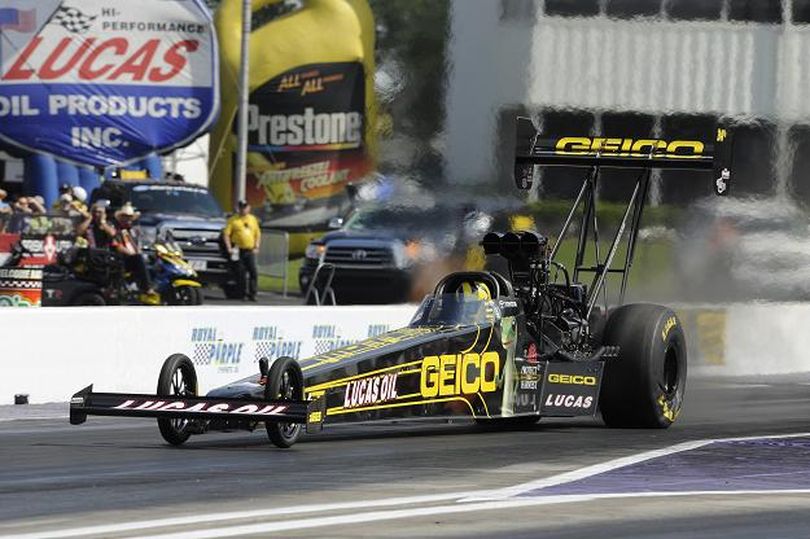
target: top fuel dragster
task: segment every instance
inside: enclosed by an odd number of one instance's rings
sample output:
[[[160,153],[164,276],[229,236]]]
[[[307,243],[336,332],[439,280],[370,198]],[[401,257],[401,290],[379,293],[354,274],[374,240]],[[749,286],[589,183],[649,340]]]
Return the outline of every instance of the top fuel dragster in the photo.
[[[166,360],[160,374],[156,394],[94,393],[91,385],[73,396],[70,406],[70,423],[83,423],[88,415],[156,417],[163,438],[174,445],[210,430],[252,429],[265,424],[271,442],[289,448],[300,436],[303,425],[314,431],[329,423],[416,418],[470,417],[483,424],[532,423],[545,416],[568,417],[600,413],[608,426],[666,428],[676,420],[682,408],[687,370],[685,335],[676,314],[664,306],[636,303],[611,308],[599,303],[608,273],[621,275],[620,303],[624,297],[652,168],[714,171],[715,192],[725,195],[730,183],[731,133],[721,127],[713,142],[568,137],[543,141],[529,119],[518,118],[515,178],[518,188],[529,189],[535,165],[586,167],[590,168],[556,242],[531,232],[487,234],[482,242],[485,254],[507,260],[509,277],[492,271],[451,273],[439,281],[433,293],[425,298],[407,327],[297,362],[291,358],[261,359],[258,373],[198,397],[195,367],[187,356],[175,353]],[[602,167],[632,168],[641,171],[620,224],[604,257],[600,252],[596,210],[596,188]],[[579,214],[577,257],[571,271],[557,260],[558,247]],[[585,265],[586,246],[593,242],[596,263]],[[621,242],[626,242],[621,264],[615,264]],[[587,284],[579,277],[592,274]]]

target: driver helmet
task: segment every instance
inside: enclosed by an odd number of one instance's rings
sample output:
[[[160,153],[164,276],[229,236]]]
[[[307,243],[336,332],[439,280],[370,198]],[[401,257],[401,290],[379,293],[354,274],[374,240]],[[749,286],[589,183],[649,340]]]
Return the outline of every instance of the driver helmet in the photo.
[[[490,289],[486,284],[480,281],[466,281],[461,284],[457,291],[457,295],[464,300],[463,307],[466,316],[474,317],[483,315],[489,321],[494,320],[495,316]]]
[[[457,291],[466,298],[471,298],[483,301],[487,301],[491,300],[491,294],[488,287],[483,282],[476,282],[464,281]]]

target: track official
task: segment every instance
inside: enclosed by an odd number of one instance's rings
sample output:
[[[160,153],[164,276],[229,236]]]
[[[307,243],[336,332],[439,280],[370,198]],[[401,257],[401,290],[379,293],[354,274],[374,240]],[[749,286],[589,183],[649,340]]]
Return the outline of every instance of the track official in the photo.
[[[261,235],[258,219],[252,214],[250,205],[242,199],[238,204],[238,212],[229,218],[223,233],[225,246],[229,253],[238,248],[238,261],[237,274],[240,285],[246,280],[246,297],[251,301],[256,301],[258,272],[256,257],[260,247]]]

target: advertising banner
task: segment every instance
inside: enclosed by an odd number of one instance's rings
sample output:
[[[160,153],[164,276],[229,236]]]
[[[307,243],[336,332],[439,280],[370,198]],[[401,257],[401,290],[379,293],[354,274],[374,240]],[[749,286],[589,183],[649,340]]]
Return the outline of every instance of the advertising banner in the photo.
[[[4,0],[0,5],[0,140],[24,149],[49,154],[69,161],[100,166],[119,165],[139,159],[154,151],[161,152],[187,144],[206,131],[215,119],[219,108],[217,50],[216,37],[210,15],[200,0]]]
[[[43,270],[40,268],[32,268],[23,267],[19,268],[0,268],[0,307],[27,307],[40,306],[42,293],[42,276]]]
[[[366,122],[365,113],[366,106],[364,68],[358,61],[326,64],[312,64],[293,69],[268,81],[251,93],[248,123],[249,151],[248,155],[247,198],[255,207],[271,210],[265,217],[267,223],[305,208],[309,209],[335,202],[333,197],[344,194],[347,183],[360,181],[374,166],[364,143]]]

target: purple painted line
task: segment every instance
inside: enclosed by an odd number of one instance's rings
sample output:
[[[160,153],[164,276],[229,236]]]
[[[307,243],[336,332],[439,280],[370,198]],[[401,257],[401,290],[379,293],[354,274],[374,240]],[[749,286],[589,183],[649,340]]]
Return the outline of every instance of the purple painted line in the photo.
[[[699,448],[641,462],[568,483],[529,491],[519,496],[530,497],[567,494],[589,494],[663,492],[763,490],[810,489],[810,438],[764,439],[716,442]]]

